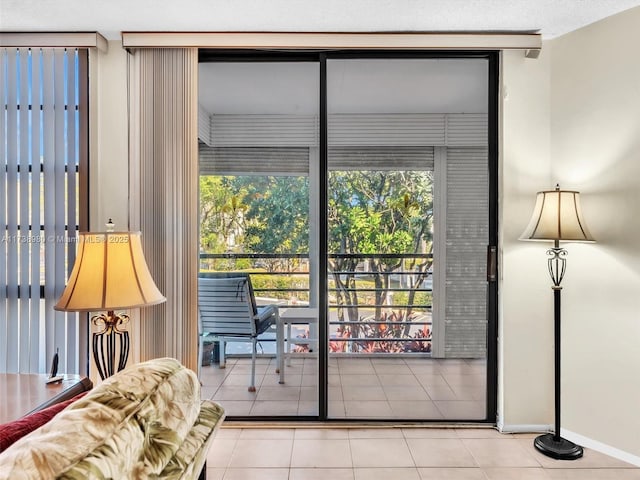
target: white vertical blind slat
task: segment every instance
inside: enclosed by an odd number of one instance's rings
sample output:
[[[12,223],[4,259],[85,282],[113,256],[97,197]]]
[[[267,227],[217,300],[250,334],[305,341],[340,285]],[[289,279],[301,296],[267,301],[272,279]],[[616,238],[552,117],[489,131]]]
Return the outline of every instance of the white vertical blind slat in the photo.
[[[3,231],[3,240],[0,244],[0,352],[5,352],[8,350],[3,346],[7,345],[8,337],[7,308],[8,304],[6,287],[7,283],[7,250],[8,230]],[[0,217],[6,226],[6,189],[7,179],[6,158],[3,158],[2,169],[0,175]],[[3,85],[8,76],[7,66],[9,59],[9,49],[0,49],[0,78]],[[0,145],[6,145],[6,125],[5,115],[0,115]],[[6,371],[7,367],[7,354],[0,353],[0,371]],[[0,92],[3,103],[6,103],[6,91],[3,87]],[[5,152],[4,147],[1,152]]]
[[[41,199],[41,161],[40,156],[41,146],[40,139],[42,124],[42,111],[40,107],[42,103],[41,84],[42,80],[41,61],[41,50],[32,50],[31,103],[31,163],[32,167],[31,182],[31,236],[41,238],[41,211],[40,207]],[[31,246],[31,270],[30,274],[31,294],[30,313],[29,317],[30,329],[29,345],[30,353],[30,370],[43,371],[45,367],[44,359],[40,357],[40,346],[44,339],[44,330],[40,330],[40,313],[41,261],[43,254],[42,242],[33,242]]]
[[[76,254],[76,248],[66,248],[67,245],[76,245],[72,241],[76,236],[75,227],[79,222],[76,200],[76,195],[78,190],[76,168],[78,162],[77,155],[77,111],[76,92],[77,88],[76,61],[76,49],[68,49],[66,53],[66,107],[65,111],[66,117],[65,121],[67,134],[66,143],[66,173],[64,177],[67,183],[65,196],[67,203],[66,221],[67,229],[64,242],[62,246],[67,258],[64,270],[64,279],[68,278],[74,265]],[[64,317],[64,323],[67,329],[65,345],[67,349],[66,360],[66,371],[78,371],[77,358],[78,334],[77,327],[77,313],[66,313]],[[60,285],[60,295],[65,284],[64,280]]]
[[[42,81],[43,101],[42,105],[43,119],[43,149],[42,147],[44,198],[44,252],[45,258],[44,319],[45,340],[44,351],[46,357],[50,357],[55,351],[56,340],[53,334],[55,326],[55,322],[52,298],[54,297],[55,271],[54,259],[55,255],[55,243],[49,240],[55,237],[54,227],[55,223],[55,191],[53,187],[55,183],[54,157],[55,153],[55,127],[54,94],[55,89],[54,80],[54,56],[52,50],[42,50],[43,72]]]
[[[65,187],[65,128],[66,112],[64,108],[65,102],[65,52],[57,49],[54,53],[54,76],[55,88],[54,97],[55,133],[54,166],[54,176],[55,192],[62,191]],[[55,264],[53,297],[45,299],[52,307],[58,295],[62,293],[66,280],[65,249],[63,239],[65,235],[65,221],[56,221],[54,225],[54,248],[55,252],[54,263]],[[55,340],[54,351],[48,352],[48,356],[52,356],[55,350],[59,350],[61,361],[61,370],[66,368],[66,338],[65,313],[54,311],[54,336]],[[55,199],[55,219],[65,219],[65,200],[56,194]]]
[[[7,235],[7,293],[8,301],[7,316],[8,316],[6,353],[7,357],[7,371],[19,372],[19,328],[18,279],[18,241],[17,216],[18,194],[17,190],[18,174],[18,111],[17,72],[19,59],[22,55],[22,48],[15,54],[11,55],[8,64],[7,93],[7,138],[17,140],[8,142],[7,147]]]
[[[28,71],[31,53],[29,49],[22,49],[19,67],[19,91],[18,98],[20,107],[18,112],[19,144],[19,159],[18,190],[19,194],[18,205],[18,228],[20,239],[18,243],[19,259],[19,319],[19,346],[20,350],[19,365],[19,371],[29,371],[29,322],[25,321],[28,317],[30,299],[29,284],[30,237],[29,224],[29,165],[30,161],[29,154],[29,135],[27,135],[30,114],[29,105]]]

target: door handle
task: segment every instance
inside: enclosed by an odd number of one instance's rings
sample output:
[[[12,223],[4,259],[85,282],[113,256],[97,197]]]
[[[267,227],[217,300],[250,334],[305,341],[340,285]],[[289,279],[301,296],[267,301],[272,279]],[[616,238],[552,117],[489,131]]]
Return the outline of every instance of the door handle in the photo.
[[[497,282],[497,246],[493,245],[489,245],[487,248],[487,282]]]

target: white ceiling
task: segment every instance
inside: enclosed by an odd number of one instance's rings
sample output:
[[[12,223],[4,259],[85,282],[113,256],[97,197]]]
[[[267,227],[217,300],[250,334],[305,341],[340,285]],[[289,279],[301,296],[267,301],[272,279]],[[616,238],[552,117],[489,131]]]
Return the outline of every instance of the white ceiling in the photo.
[[[121,31],[355,31],[537,31],[547,39],[561,35],[614,14],[640,5],[640,0],[324,0],[318,1],[290,0],[5,0],[0,0],[0,31],[98,31],[109,39],[118,39]]]

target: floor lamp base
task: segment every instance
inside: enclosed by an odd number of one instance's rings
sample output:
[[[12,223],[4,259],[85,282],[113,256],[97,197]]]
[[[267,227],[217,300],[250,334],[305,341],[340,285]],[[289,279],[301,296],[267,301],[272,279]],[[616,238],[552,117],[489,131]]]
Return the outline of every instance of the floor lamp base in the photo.
[[[537,450],[546,455],[555,459],[564,460],[574,460],[583,456],[583,448],[566,439],[559,437],[556,439],[554,434],[550,433],[536,437],[534,441],[534,445]]]

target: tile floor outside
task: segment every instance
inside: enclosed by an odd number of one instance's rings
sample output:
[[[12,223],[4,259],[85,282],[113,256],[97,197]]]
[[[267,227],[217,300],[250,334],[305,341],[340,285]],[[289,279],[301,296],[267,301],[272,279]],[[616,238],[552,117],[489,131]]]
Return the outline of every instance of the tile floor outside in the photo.
[[[228,424],[219,430],[208,453],[207,464],[207,479],[213,480],[498,480],[640,480],[640,469],[631,465],[586,448],[583,458],[573,461],[557,461],[538,453],[532,445],[535,434],[501,434],[493,429],[463,428],[251,428],[235,428]]]
[[[329,418],[370,419],[454,420],[484,420],[486,413],[486,360],[433,359],[427,358],[372,358],[334,357],[329,360],[328,380]],[[212,399],[224,406],[228,416],[314,416],[318,414],[317,397],[317,358],[298,358],[291,359],[291,366],[286,368],[285,385],[279,385],[275,358],[258,358],[256,368],[256,393],[248,392],[251,363],[249,358],[228,358],[226,369],[221,369],[216,365],[202,367],[201,377],[203,398]]]

